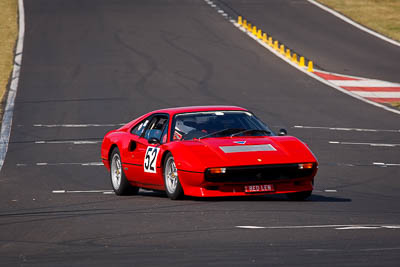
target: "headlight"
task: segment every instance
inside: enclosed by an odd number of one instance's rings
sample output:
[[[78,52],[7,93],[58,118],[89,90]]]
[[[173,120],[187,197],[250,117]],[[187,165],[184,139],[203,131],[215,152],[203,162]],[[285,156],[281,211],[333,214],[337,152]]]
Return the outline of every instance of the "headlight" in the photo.
[[[313,163],[301,163],[299,164],[298,165],[298,169],[311,169],[315,166],[314,165]]]
[[[210,174],[221,174],[226,173],[226,168],[209,168],[208,171]]]

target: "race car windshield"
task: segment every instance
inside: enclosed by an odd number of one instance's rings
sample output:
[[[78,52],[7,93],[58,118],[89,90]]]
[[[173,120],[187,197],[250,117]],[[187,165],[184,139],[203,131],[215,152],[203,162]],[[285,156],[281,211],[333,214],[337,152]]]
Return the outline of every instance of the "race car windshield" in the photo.
[[[242,111],[215,111],[211,112],[200,112],[180,114],[176,115],[173,124],[173,140],[189,140],[216,137],[254,136],[268,136],[273,135],[272,131],[251,113]]]

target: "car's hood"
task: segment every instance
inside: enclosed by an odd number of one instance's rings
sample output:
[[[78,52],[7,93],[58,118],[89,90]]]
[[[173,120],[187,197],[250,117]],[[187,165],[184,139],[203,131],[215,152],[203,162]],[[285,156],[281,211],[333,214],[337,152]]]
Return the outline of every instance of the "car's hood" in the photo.
[[[305,144],[296,138],[289,136],[275,136],[273,137],[249,137],[241,138],[237,137],[231,138],[208,138],[192,141],[184,141],[187,149],[198,161],[202,162],[205,167],[243,166],[250,165],[278,164],[307,162],[316,162],[315,157]]]

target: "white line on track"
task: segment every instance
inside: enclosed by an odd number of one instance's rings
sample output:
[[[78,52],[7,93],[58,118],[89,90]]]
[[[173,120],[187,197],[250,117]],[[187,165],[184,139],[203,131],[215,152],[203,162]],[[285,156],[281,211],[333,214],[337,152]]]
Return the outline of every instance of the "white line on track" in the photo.
[[[101,141],[97,141],[81,140],[70,140],[68,141],[35,141],[35,144],[67,144],[82,145],[93,144],[97,144],[101,143]]]
[[[396,166],[400,167],[400,164],[396,163],[387,163],[377,162],[373,162],[373,165],[384,167],[391,167],[393,166],[398,167]]]
[[[319,3],[313,0],[306,0],[309,2],[331,14],[361,30],[370,34],[385,41],[397,46],[400,46],[400,43],[369,29],[357,23],[345,16],[331,9],[326,6]]]
[[[94,193],[111,194],[115,194],[113,190],[68,190],[62,189],[60,190],[52,190],[52,193],[55,194],[67,194],[72,193],[70,194],[88,193]],[[143,192],[153,192],[153,190],[142,189],[141,187],[140,191]]]
[[[286,226],[254,226],[250,225],[242,226],[235,226],[236,228],[247,229],[323,229],[325,228],[339,230],[349,230],[370,229],[400,229],[400,225],[382,225],[360,224],[362,225],[356,224],[358,225],[308,225]]]
[[[347,227],[342,227],[336,228],[334,229],[341,230],[352,230],[369,229],[378,229],[382,227],[376,226],[345,226]]]
[[[119,123],[117,124],[34,124],[33,127],[53,128],[78,128],[97,127],[117,127],[125,125],[125,123]]]
[[[37,163],[30,164],[24,163],[20,163],[16,164],[17,167],[21,167],[38,166],[75,166],[73,165],[80,166],[103,166],[103,163],[101,162],[93,162],[75,163],[66,163],[68,162],[60,163],[51,163],[43,162],[39,162]]]
[[[400,133],[400,129],[397,130],[393,129],[394,130],[388,129],[369,129],[357,128],[339,127],[329,127],[311,126],[303,126],[297,125],[293,127],[295,128],[304,129],[319,129],[323,130],[340,131],[348,131],[367,132],[387,132]]]
[[[259,226],[235,226],[236,228],[249,229],[265,229],[265,227]]]
[[[377,143],[367,143],[349,142],[331,141],[329,141],[330,144],[334,144],[351,145],[366,145],[376,147],[396,147],[400,146],[400,144],[395,144]]]
[[[115,193],[111,190],[53,190],[52,193],[56,194],[60,194],[77,193],[99,193],[107,194],[111,194]]]
[[[366,163],[356,163],[352,164],[348,163],[334,163],[328,164],[320,163],[321,166],[327,165],[330,166],[336,166],[355,167],[372,167],[370,166],[379,167],[400,167],[400,164],[394,163],[386,163],[378,162],[374,162],[370,164],[369,163],[365,164]],[[327,190],[326,192],[328,192]]]
[[[318,192],[319,193],[323,192],[330,193],[334,193],[339,192],[337,190],[329,189],[322,190],[314,189],[313,192]]]
[[[351,167],[360,166],[360,165],[355,164],[343,163],[336,163],[336,166],[342,166]],[[365,166],[366,165],[361,165],[361,166]],[[367,166],[369,166],[368,164]]]
[[[25,18],[24,5],[23,0],[18,0],[19,25],[18,38],[16,47],[15,52],[14,62],[11,81],[6,104],[3,117],[1,128],[0,137],[0,171],[3,166],[8,148],[9,140],[11,131],[14,106],[16,96],[18,87],[20,71],[22,60],[23,47],[25,28]]]

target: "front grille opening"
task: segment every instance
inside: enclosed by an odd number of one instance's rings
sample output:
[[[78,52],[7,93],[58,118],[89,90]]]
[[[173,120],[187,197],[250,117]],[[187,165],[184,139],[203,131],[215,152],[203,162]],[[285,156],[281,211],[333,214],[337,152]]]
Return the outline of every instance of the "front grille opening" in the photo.
[[[227,167],[225,173],[219,173],[217,174],[211,173],[206,170],[205,175],[205,180],[211,182],[241,182],[264,181],[283,180],[300,178],[312,176],[315,170],[315,167],[311,169],[299,169],[297,164],[276,164],[272,165],[251,166],[231,167]]]

